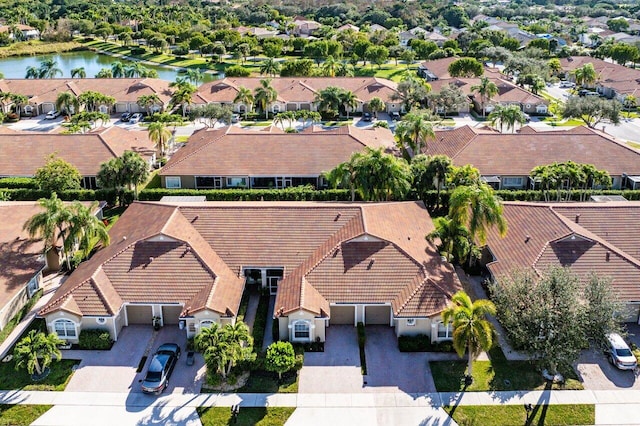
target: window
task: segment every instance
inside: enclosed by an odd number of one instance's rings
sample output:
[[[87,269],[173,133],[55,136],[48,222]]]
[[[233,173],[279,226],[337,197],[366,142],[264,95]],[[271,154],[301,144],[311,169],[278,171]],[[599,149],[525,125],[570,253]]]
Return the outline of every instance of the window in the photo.
[[[503,177],[502,180],[502,186],[505,187],[522,187],[523,185],[523,178],[521,177]]]
[[[202,320],[200,323],[200,328],[208,328],[212,326],[214,322],[213,320]]]
[[[86,176],[82,178],[81,186],[85,189],[96,189],[97,187],[96,177],[92,176]]]
[[[448,323],[445,327],[445,324],[441,322],[438,325],[437,335],[438,339],[451,339],[452,337],[452,330],[451,323]]]
[[[174,189],[181,188],[181,178],[179,177],[166,177],[165,180],[165,184],[166,188],[170,189]]]
[[[223,187],[223,177],[203,176],[196,176],[195,180],[196,180],[196,189],[213,188],[218,189]]]
[[[410,318],[406,319],[406,325],[409,326],[415,326],[416,324],[416,319],[414,318]]]
[[[62,339],[67,338],[75,338],[77,335],[76,328],[76,324],[72,321],[64,319],[54,321],[54,330],[58,337]]]
[[[32,297],[34,293],[39,289],[38,277],[36,276],[29,281],[28,285],[28,289],[27,289],[29,298],[30,297]]]
[[[227,178],[227,186],[230,187],[246,187],[247,183],[246,178],[242,177],[243,178],[234,177],[232,178]]]
[[[294,324],[294,339],[309,339],[310,337],[310,330],[309,323],[306,321],[299,321]]]

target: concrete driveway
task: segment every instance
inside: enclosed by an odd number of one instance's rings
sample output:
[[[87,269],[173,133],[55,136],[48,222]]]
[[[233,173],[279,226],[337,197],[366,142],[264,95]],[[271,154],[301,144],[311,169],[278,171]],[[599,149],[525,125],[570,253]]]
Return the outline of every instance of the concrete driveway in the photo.
[[[577,370],[583,381],[585,389],[594,390],[600,390],[631,389],[640,390],[640,377],[636,377],[633,371],[628,371],[620,370],[610,364],[605,354],[600,350],[591,349],[582,353],[578,361]],[[626,324],[629,335],[626,340],[640,346],[640,325],[628,323]]]
[[[143,379],[152,356],[161,344],[170,342],[179,344],[182,350],[182,354],[174,370],[165,393],[199,393],[205,372],[204,360],[198,353],[193,366],[186,366],[186,334],[176,326],[166,326],[160,329],[155,335],[151,326],[134,325],[123,328],[118,340],[109,351],[63,351],[63,357],[69,359],[78,359],[82,360],[65,390],[69,391],[140,392],[140,384]],[[144,369],[139,373],[135,373],[139,363],[144,354],[149,354]]]

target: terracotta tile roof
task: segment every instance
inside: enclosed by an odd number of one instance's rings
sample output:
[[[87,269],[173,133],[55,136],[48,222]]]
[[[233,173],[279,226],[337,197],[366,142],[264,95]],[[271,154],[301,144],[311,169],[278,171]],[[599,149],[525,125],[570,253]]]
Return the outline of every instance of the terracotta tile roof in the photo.
[[[640,155],[634,150],[618,143],[603,134],[584,127],[561,131],[539,132],[528,130],[519,134],[481,133],[474,129],[436,131],[436,140],[429,143],[426,153],[430,155],[443,154],[450,156],[454,164],[458,166],[470,164],[479,169],[482,175],[528,175],[535,166],[571,160],[580,163],[588,163],[607,171],[612,175],[633,174],[640,174]]]
[[[83,79],[70,79],[61,78],[57,79],[4,79],[0,85],[0,91],[26,95],[32,103],[55,103],[59,94],[68,91],[72,92],[77,96],[86,91],[97,91],[105,95],[114,97],[118,102],[136,102],[140,96],[155,94],[166,104],[169,100],[172,92],[169,86],[169,82],[161,79],[141,78],[122,78],[100,79],[89,78]]]
[[[528,91],[508,81],[490,76],[489,80],[493,82],[498,88],[498,93],[492,99],[492,103],[502,103],[539,104],[543,104],[547,105],[548,101],[543,98]],[[449,77],[429,82],[433,92],[439,92],[444,87],[452,84],[459,88],[466,96],[480,96],[472,90],[473,86],[480,84],[480,78],[453,78]]]
[[[450,79],[452,78],[448,71],[449,65],[454,61],[461,58],[455,57],[448,57],[439,59],[422,62],[419,67],[425,68],[432,72],[436,76],[440,79]],[[432,82],[428,82],[431,84]]]
[[[0,176],[33,176],[38,168],[43,166],[50,154],[54,154],[75,166],[82,176],[92,176],[96,175],[102,163],[122,154],[127,148],[147,155],[152,144],[149,140],[146,132],[131,132],[115,127],[96,133],[74,134],[60,134],[25,132],[0,132]]]
[[[559,60],[564,71],[572,71],[588,63],[592,64],[597,74],[597,83],[605,87],[609,87],[614,89],[620,94],[635,94],[640,88],[640,70],[627,67],[618,64],[607,62],[597,58],[582,56],[574,56],[566,58],[562,58]]]
[[[329,315],[331,302],[390,302],[397,316],[432,316],[446,307],[446,300],[461,286],[450,264],[443,264],[435,248],[423,238],[433,227],[424,205],[418,202],[367,204],[299,202],[205,202],[201,203],[133,203],[111,230],[112,243],[78,268],[56,293],[41,315],[60,309],[72,309],[83,314],[112,315],[123,302],[169,302],[184,303],[186,315],[207,307],[221,313],[236,313],[244,285],[241,275],[243,267],[284,267],[284,278],[279,285],[276,305],[286,313],[300,309],[325,317]]]
[[[493,230],[488,237],[487,244],[496,261],[487,265],[494,276],[507,275],[513,271],[531,268],[539,274],[544,273],[550,266],[559,265],[569,267],[583,278],[594,272],[601,276],[611,277],[615,289],[624,301],[640,301],[640,252],[637,248],[637,230],[640,217],[640,202],[612,203],[580,203],[568,204],[538,203],[540,204],[505,202],[504,207],[504,214],[509,226],[509,230],[505,238],[501,238]]]
[[[308,175],[317,176],[324,172],[349,159],[352,153],[363,150],[367,146],[375,148],[392,146],[394,142],[392,133],[386,128],[358,129],[350,126],[329,130],[309,130],[302,133],[262,132],[240,129],[234,126],[215,130],[200,130],[191,136],[187,145],[176,153],[159,173],[163,175],[215,175],[219,176],[240,175]]]
[[[303,102],[310,103],[314,102],[317,92],[330,86],[335,86],[352,91],[361,102],[368,102],[374,97],[379,97],[385,102],[392,102],[391,96],[396,92],[397,84],[389,80],[373,77],[303,77],[299,78],[281,77],[271,79],[271,84],[278,94],[278,102]],[[213,102],[232,103],[238,92],[238,87],[245,87],[254,92],[263,78],[225,78],[201,85],[194,97],[194,103],[209,103]]]

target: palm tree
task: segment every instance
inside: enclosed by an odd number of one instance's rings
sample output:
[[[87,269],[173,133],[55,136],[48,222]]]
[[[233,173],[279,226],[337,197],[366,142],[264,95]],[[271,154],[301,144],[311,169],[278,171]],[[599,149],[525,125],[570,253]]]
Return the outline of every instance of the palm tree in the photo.
[[[463,357],[466,351],[468,354],[468,364],[467,375],[472,381],[472,367],[473,359],[477,357],[481,351],[490,349],[493,345],[495,335],[495,331],[492,324],[486,319],[486,315],[495,315],[496,309],[493,303],[489,300],[481,299],[472,302],[469,296],[463,291],[459,291],[453,295],[452,300],[453,305],[445,309],[442,313],[442,320],[446,324],[452,323],[453,331],[453,346],[459,356]]]
[[[265,118],[268,119],[268,111],[270,104],[277,100],[277,91],[272,87],[271,83],[271,79],[264,79],[260,81],[260,86],[255,89],[255,94],[254,98],[257,105],[259,105],[261,110],[265,112]]]
[[[355,70],[353,66],[345,61],[342,61],[336,65],[335,72],[335,76],[353,77],[355,73]]]
[[[335,86],[329,86],[324,89],[319,90],[316,94],[315,99],[317,106],[317,110],[322,111],[331,112],[335,114],[337,113],[339,114],[340,107],[342,103],[341,93],[343,89]]]
[[[67,247],[65,230],[69,223],[72,215],[70,211],[58,197],[54,191],[49,199],[43,198],[39,199],[38,204],[45,210],[36,214],[26,221],[23,227],[32,239],[37,236],[44,240],[44,253],[55,246],[57,240],[61,237],[62,241],[63,253],[66,259],[68,268],[70,271],[70,261],[66,249]]]
[[[57,96],[56,103],[56,109],[59,111],[65,111],[67,115],[71,115],[78,110],[79,104],[78,98],[70,91],[66,91],[61,93]]]
[[[37,330],[31,330],[24,338],[17,343],[14,349],[13,354],[16,370],[25,366],[29,374],[33,375],[42,376],[43,372],[46,372],[54,357],[59,360],[63,357],[57,345],[65,343],[55,334],[46,334]]]
[[[457,222],[466,226],[469,231],[470,237],[472,241],[477,241],[482,245],[486,242],[487,232],[490,227],[496,226],[501,236],[505,235],[507,231],[507,224],[503,214],[503,207],[499,199],[494,193],[493,189],[487,184],[481,183],[476,185],[466,186],[458,186],[451,194],[449,203],[450,207],[448,216]]]
[[[236,321],[235,324],[226,324],[222,330],[223,338],[227,346],[226,350],[227,354],[227,367],[225,376],[230,373],[231,369],[236,363],[238,361],[244,358],[243,353],[251,350],[253,339],[247,325],[242,321]]]
[[[340,63],[341,62],[337,60],[331,55],[329,55],[325,60],[322,66],[323,75],[330,77],[335,77],[336,75],[336,70],[338,67]]]
[[[86,207],[76,200],[69,208],[71,212],[71,216],[69,222],[67,244],[68,244],[67,251],[71,252],[71,245],[76,242],[83,258],[86,258],[98,242],[105,246],[109,245],[110,241],[109,235],[103,222],[93,213],[98,204],[96,201],[91,206]]]
[[[112,63],[111,67],[111,71],[113,78],[124,78],[125,76],[125,67],[122,62],[118,61],[116,61]]]
[[[266,74],[270,76],[275,77],[280,71],[281,65],[275,59],[270,57],[263,61],[260,67],[260,75]]]
[[[178,88],[175,90],[170,101],[172,105],[177,106],[181,106],[182,110],[182,116],[184,117],[186,113],[186,107],[191,104],[192,100],[192,94],[196,92],[196,87],[185,81],[177,82],[174,86]]]
[[[351,202],[355,201],[356,191],[355,181],[356,177],[354,165],[362,154],[356,151],[351,157],[350,161],[341,163],[332,170],[323,173],[323,178],[328,182],[329,186],[335,189],[339,187],[344,188],[349,188],[351,195]]]
[[[198,68],[199,69],[188,69],[186,73],[187,80],[196,86],[204,79],[204,75],[202,71]]]
[[[502,134],[504,125],[506,124],[506,129],[508,132],[511,128],[514,132],[516,123],[523,125],[526,121],[524,114],[517,105],[509,105],[507,106],[497,105],[493,111],[489,114],[488,118],[494,127],[499,124],[500,131]]]
[[[157,94],[151,94],[149,95],[142,95],[138,98],[136,103],[141,107],[145,109],[148,115],[151,115],[151,109],[156,105],[162,105],[162,101]]]
[[[81,79],[86,78],[86,72],[84,67],[79,67],[71,70],[71,76],[72,78],[76,78],[76,77]]]
[[[168,143],[171,139],[173,135],[171,131],[167,129],[164,123],[160,122],[151,122],[148,127],[148,134],[149,138],[154,144],[155,150],[160,151],[161,157],[164,157],[166,149],[168,148]]]
[[[292,123],[296,121],[297,117],[294,111],[286,111],[277,114],[274,118],[273,123],[275,125],[281,125],[282,130],[285,131],[285,122],[289,124],[288,128],[292,127]]]
[[[425,237],[428,241],[432,242],[437,239],[441,240],[438,249],[445,254],[447,261],[450,262],[455,259],[459,262],[463,261],[466,257],[470,248],[469,233],[466,227],[458,222],[446,216],[444,217],[438,217],[433,220],[435,229]]]
[[[435,138],[435,134],[426,114],[410,113],[396,126],[396,137],[399,147],[403,152],[405,159],[409,160],[414,156],[423,152],[427,147],[427,140]],[[411,153],[408,152],[410,148]]]
[[[340,101],[340,105],[344,107],[348,121],[349,117],[349,110],[355,110],[358,104],[358,99],[352,91],[348,90],[342,90],[339,96]]]
[[[433,176],[437,192],[437,204],[436,208],[440,206],[440,193],[442,188],[446,181],[448,175],[452,168],[452,161],[448,156],[444,155],[436,155],[429,157],[429,162],[427,168],[429,174]]]
[[[201,328],[197,334],[194,339],[194,344],[196,349],[201,352],[205,352],[208,347],[216,345],[220,339],[219,329],[220,329],[219,324],[214,322],[210,326]]]
[[[369,101],[368,105],[369,109],[374,115],[377,119],[377,113],[381,111],[384,111],[386,107],[385,103],[378,97],[374,97]]]
[[[597,78],[597,73],[592,63],[588,63],[580,67],[577,68],[571,72],[574,76],[576,84],[583,86],[590,87],[596,82]]]
[[[486,77],[482,76],[479,84],[471,86],[471,92],[477,92],[480,96],[481,104],[483,116],[484,118],[486,115],[486,103],[490,101],[492,97],[498,94],[498,89],[497,85]]]
[[[38,70],[39,74],[39,78],[54,78],[58,75],[63,75],[63,72],[57,66],[57,62],[51,58],[49,58],[42,61]]]
[[[36,67],[30,66],[26,68],[25,80],[26,79],[36,79],[40,78],[39,75],[39,71]]]
[[[240,103],[245,105],[245,121],[249,111],[254,103],[254,97],[250,89],[245,87],[241,86],[238,88],[238,92],[233,101],[235,105],[236,104]]]

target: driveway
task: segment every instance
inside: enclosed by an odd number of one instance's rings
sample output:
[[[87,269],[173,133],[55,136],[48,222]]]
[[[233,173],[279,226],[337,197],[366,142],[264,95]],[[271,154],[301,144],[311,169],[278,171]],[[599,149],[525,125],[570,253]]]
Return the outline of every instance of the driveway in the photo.
[[[577,370],[583,381],[585,389],[594,390],[602,390],[631,389],[640,390],[640,377],[636,377],[633,371],[627,371],[619,370],[610,364],[603,351],[591,349],[582,353],[578,361]],[[628,323],[626,324],[629,334],[627,340],[640,346],[640,325]]]
[[[177,326],[164,326],[155,336],[151,326],[137,325],[132,325],[123,328],[118,340],[109,351],[63,351],[63,357],[69,359],[78,359],[82,360],[67,386],[66,391],[140,392],[140,385],[152,356],[161,344],[171,342],[178,343],[182,349],[182,354],[174,370],[165,393],[199,393],[205,371],[203,358],[197,353],[194,366],[187,366],[185,361],[186,345],[186,336],[184,330],[179,330]],[[139,362],[148,350],[148,357],[143,369],[140,373],[136,373]]]

